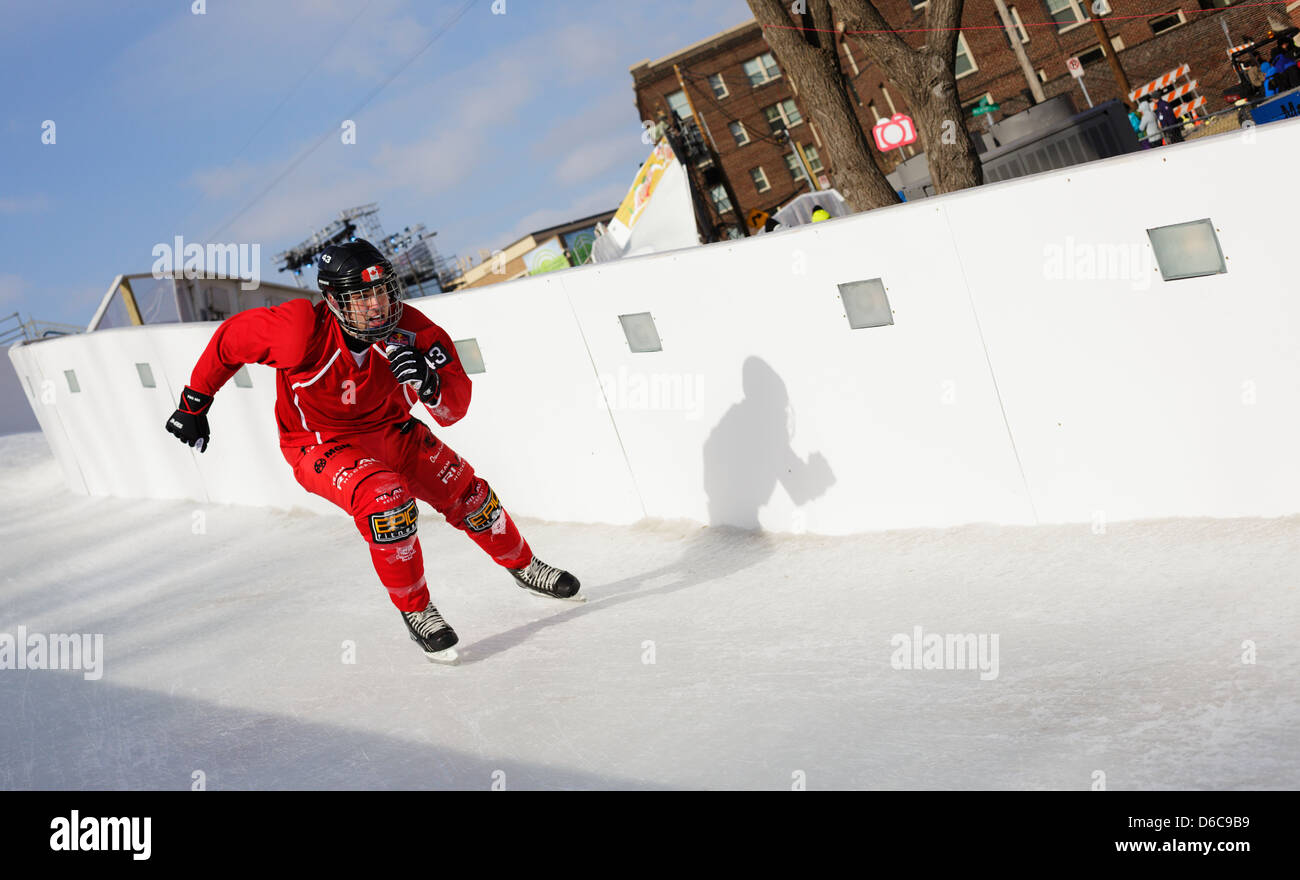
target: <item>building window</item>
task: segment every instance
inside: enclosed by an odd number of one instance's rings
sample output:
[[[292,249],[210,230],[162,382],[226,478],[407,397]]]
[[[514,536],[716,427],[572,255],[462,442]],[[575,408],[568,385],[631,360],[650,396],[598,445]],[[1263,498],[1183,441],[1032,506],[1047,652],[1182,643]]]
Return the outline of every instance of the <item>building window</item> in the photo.
[[[794,127],[802,123],[802,117],[792,98],[770,106],[763,110],[773,133]]]
[[[740,227],[736,225],[728,225],[724,227],[724,234],[726,238],[731,240],[743,238],[744,236]]]
[[[1149,25],[1154,35],[1164,32],[1186,23],[1186,19],[1182,11],[1179,10],[1173,13],[1149,20]]]
[[[735,141],[737,146],[743,146],[749,143],[750,139],[745,128],[741,122],[734,121],[729,124],[729,129]]]
[[[671,111],[684,120],[692,117],[690,106],[685,94],[681,89],[665,96],[665,98]]]
[[[770,190],[770,184],[762,166],[750,169],[750,174],[755,186],[757,192],[762,193]]]
[[[724,186],[720,184],[713,187],[709,190],[710,197],[716,210],[720,214],[726,213],[732,211],[732,205],[728,197]]]
[[[1104,60],[1105,56],[1099,43],[1086,50],[1081,52],[1077,56],[1082,64],[1089,64],[1097,61]],[[1124,46],[1122,39],[1118,36],[1111,39],[1114,50],[1117,51],[1122,50]]]
[[[779,68],[771,53],[765,53],[757,57],[745,62],[743,68],[752,87],[756,87],[781,77]]]
[[[1096,0],[1092,3],[1085,3],[1081,0],[1044,0],[1049,16],[1058,24],[1058,31],[1063,31],[1086,22],[1092,15],[1092,7],[1096,6],[1095,15],[1108,15],[1111,11],[1107,0]]]
[[[1041,83],[1045,83],[1048,81],[1048,77],[1044,69],[1038,69],[1037,72],[1038,77]]]
[[[1077,4],[1076,0],[1046,0],[1046,5],[1049,16],[1061,27],[1071,26],[1082,21],[1082,16]]]
[[[728,97],[729,93],[725,85],[722,75],[720,73],[708,76],[708,81],[715,97],[721,99]]]
[[[929,0],[910,0],[912,10],[914,10],[922,8],[928,5]]]
[[[794,181],[798,182],[808,179],[797,153],[793,152],[784,156],[785,163]],[[820,174],[823,170],[823,166],[820,160],[819,155],[815,147],[805,145],[803,149],[810,168],[816,174]]]
[[[959,34],[957,45],[954,68],[954,78],[959,79],[979,69],[975,61],[964,38],[964,34]]]

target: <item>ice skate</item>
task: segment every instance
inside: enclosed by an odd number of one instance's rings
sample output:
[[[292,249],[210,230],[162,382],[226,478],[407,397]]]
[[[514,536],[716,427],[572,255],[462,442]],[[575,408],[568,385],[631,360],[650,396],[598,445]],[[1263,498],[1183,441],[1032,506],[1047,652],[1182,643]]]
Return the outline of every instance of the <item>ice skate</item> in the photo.
[[[455,664],[460,658],[454,647],[458,642],[458,636],[442,617],[431,601],[421,612],[400,612],[409,630],[411,639],[417,643],[430,661],[446,664]]]
[[[519,586],[538,595],[580,602],[585,601],[585,597],[576,595],[580,587],[578,579],[568,572],[549,565],[534,556],[531,562],[523,568],[510,570]]]

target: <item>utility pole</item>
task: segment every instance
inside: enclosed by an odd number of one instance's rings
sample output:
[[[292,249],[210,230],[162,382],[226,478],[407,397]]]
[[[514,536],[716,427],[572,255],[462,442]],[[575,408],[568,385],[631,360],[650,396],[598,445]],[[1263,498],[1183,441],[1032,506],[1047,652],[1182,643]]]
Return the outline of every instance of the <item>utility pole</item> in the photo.
[[[694,122],[701,134],[701,142],[704,144],[722,185],[732,206],[732,212],[736,217],[743,237],[749,237],[750,233],[747,221],[741,211],[741,206],[719,157],[710,132],[694,105],[678,64],[674,64],[674,70],[680,87],[685,97]],[[720,221],[722,212],[718,211]]]
[[[697,231],[704,239],[704,244],[715,241],[715,227],[704,197],[701,192],[690,164],[690,152],[685,143],[685,137],[679,122],[680,118],[673,110],[674,124],[665,129],[665,133],[677,159],[682,165],[687,178],[687,183],[695,215]]]
[[[1122,101],[1130,110],[1134,108],[1134,104],[1129,98],[1130,86],[1126,75],[1119,61],[1106,29],[1100,18],[1094,13],[1091,20],[1101,47],[1121,92]],[[997,0],[1000,4],[1003,0]]]
[[[1011,46],[1017,58],[1035,103],[1043,103],[1046,99],[1041,83],[1024,50],[1018,34],[1014,27],[1004,0],[995,0],[995,4]]]
[[[813,191],[820,191],[821,187],[819,186],[803,147],[799,142],[790,136],[790,141],[793,145],[800,161],[806,172],[810,186]]]

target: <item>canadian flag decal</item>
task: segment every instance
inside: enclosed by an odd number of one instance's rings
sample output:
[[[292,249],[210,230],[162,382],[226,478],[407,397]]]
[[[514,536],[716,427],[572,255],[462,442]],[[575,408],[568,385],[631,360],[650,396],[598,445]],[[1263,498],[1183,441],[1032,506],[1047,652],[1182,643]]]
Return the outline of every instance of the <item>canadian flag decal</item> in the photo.
[[[383,268],[376,265],[365,269],[362,273],[363,280],[368,281],[373,281],[379,279],[383,274]]]

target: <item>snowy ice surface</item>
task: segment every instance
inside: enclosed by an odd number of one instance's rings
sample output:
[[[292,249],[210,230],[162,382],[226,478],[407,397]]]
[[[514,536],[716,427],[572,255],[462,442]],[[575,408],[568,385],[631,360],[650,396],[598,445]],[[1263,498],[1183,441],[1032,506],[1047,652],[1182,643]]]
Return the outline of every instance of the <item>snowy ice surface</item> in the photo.
[[[0,787],[7,789],[187,789],[201,770],[209,790],[307,788],[673,788],[834,789],[1089,788],[1102,770],[1108,789],[1300,787],[1300,644],[1296,595],[1300,519],[1181,519],[1109,524],[1100,535],[1088,525],[895,531],[844,538],[761,534],[657,521],[630,528],[520,521],[539,556],[576,572],[590,601],[583,606],[529,596],[467,540],[425,507],[420,536],[435,602],[461,634],[462,666],[444,668],[426,662],[378,585],[360,537],[349,519],[231,506],[76,497],[67,492],[41,435],[0,437],[0,633],[103,633],[103,679],[72,670],[0,670]],[[924,632],[999,635],[999,676],[985,681],[976,670],[897,670],[891,636]],[[1242,662],[1247,640],[1255,644],[1256,663]],[[357,662],[342,662],[349,639]]]

